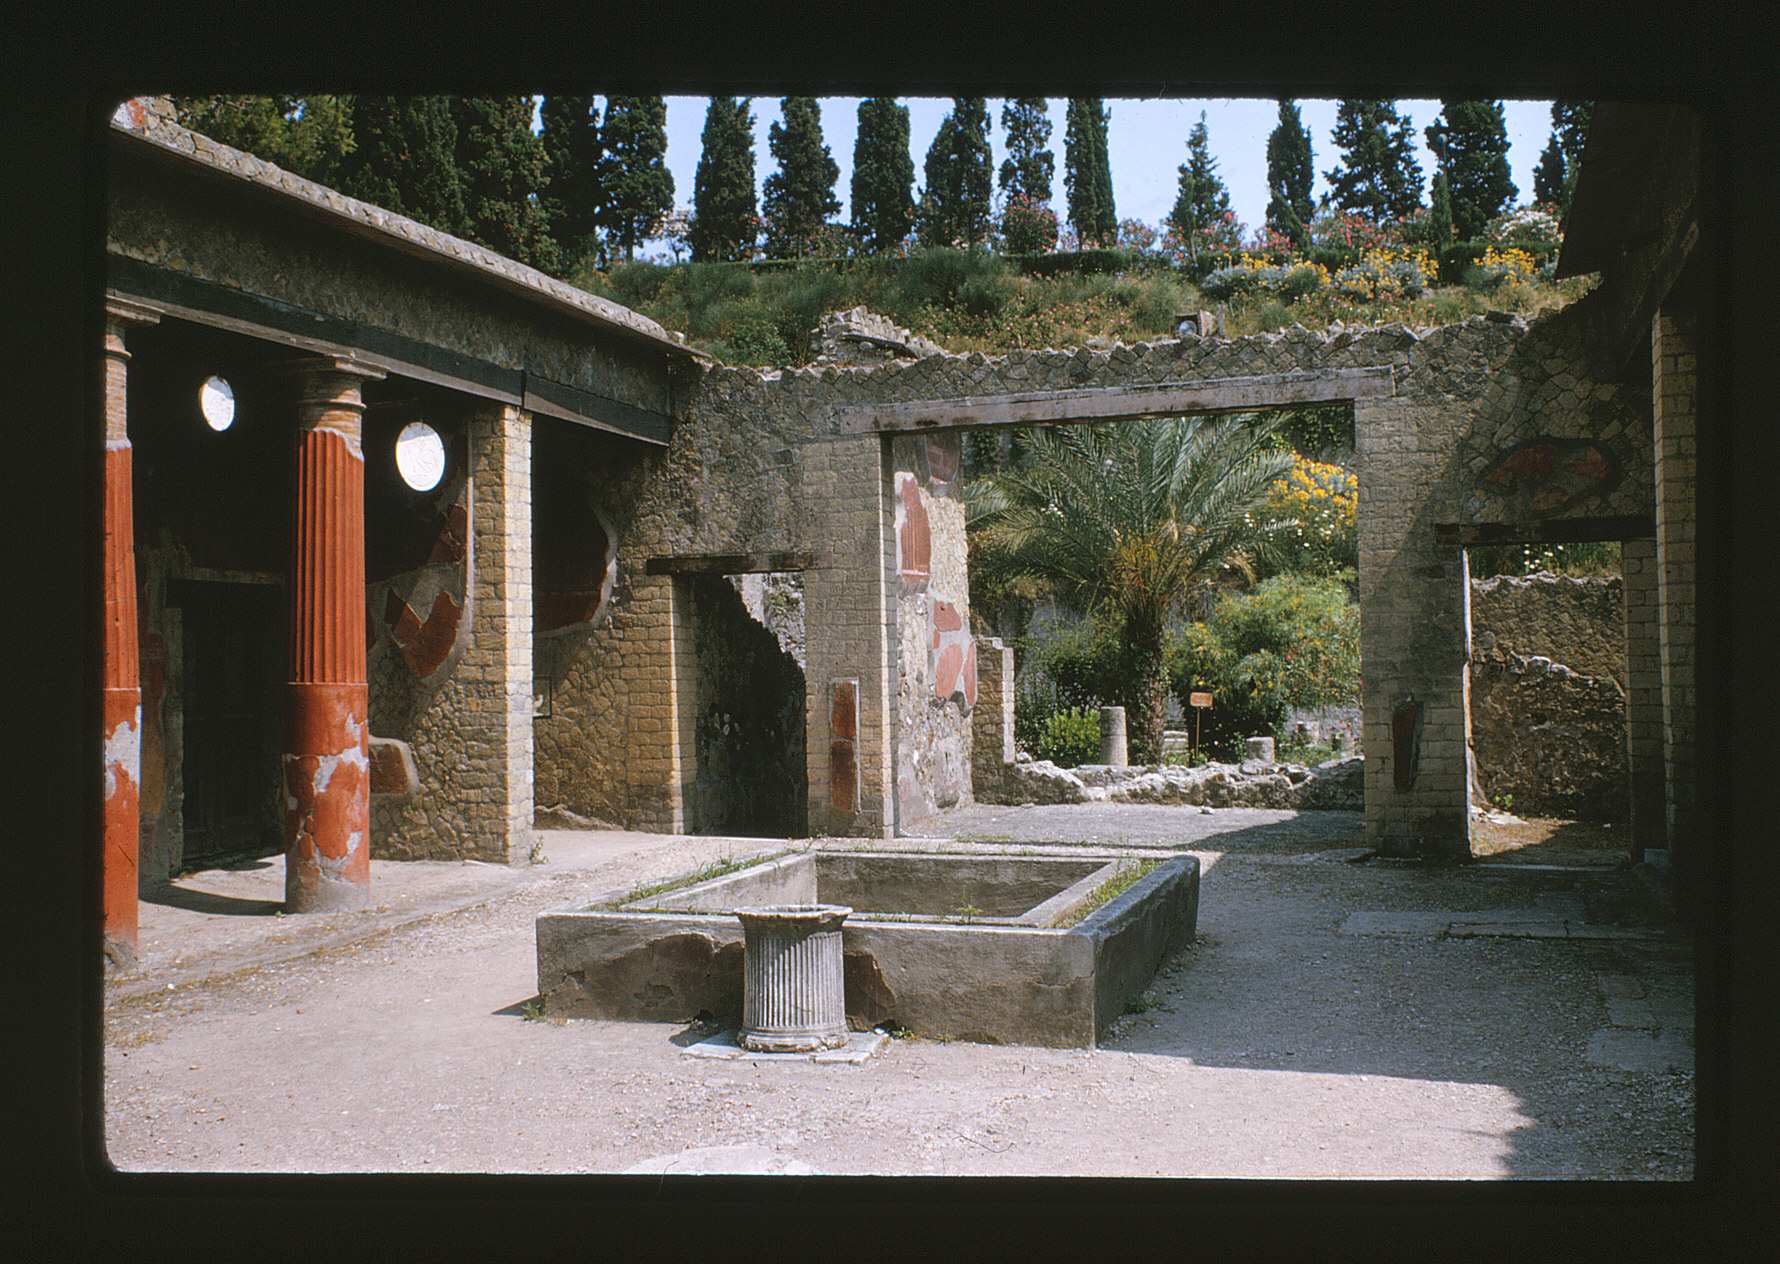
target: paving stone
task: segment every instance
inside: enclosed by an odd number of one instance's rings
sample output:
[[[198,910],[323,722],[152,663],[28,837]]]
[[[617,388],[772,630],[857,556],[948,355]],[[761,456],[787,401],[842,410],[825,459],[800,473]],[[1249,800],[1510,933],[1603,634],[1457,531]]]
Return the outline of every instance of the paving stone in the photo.
[[[1590,1038],[1584,1055],[1590,1063],[1632,1070],[1687,1070],[1693,1067],[1693,1048],[1690,1034],[1671,1030],[1653,1033],[1633,1029],[1609,1028],[1598,1032]]]

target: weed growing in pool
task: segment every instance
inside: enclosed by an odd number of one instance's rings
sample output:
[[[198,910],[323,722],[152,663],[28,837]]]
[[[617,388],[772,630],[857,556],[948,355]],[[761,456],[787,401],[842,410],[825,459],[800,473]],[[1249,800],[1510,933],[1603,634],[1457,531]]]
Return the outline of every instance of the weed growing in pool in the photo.
[[[1160,866],[1161,860],[1149,859],[1121,868],[1110,878],[1096,887],[1080,907],[1076,914],[1067,924],[1072,925],[1078,923]]]
[[[614,901],[603,901],[588,908],[594,909],[627,905],[650,897],[704,882],[752,865],[768,863],[800,850],[791,846],[768,853],[740,858],[730,856],[714,860],[687,874],[653,883],[638,885]]]

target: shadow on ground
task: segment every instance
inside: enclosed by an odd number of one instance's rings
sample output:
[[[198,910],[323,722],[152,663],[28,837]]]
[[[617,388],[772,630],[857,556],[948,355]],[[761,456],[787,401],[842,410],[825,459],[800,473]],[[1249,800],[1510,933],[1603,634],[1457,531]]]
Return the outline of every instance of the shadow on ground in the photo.
[[[1106,1048],[1186,1059],[1205,1067],[1436,1083],[1453,1096],[1506,1091],[1527,1123],[1514,1131],[1504,1163],[1510,1172],[1678,1176],[1692,1173],[1692,948],[1658,880],[1627,863],[1624,829],[1576,822],[1518,822],[1486,827],[1491,857],[1444,864],[1374,858],[1364,846],[1360,813],[1198,813],[1189,808],[1109,811],[1106,804],[1003,811],[981,835],[1182,847],[1205,855],[1197,936],[1131,1005],[1103,1042]]]
[[[184,888],[174,883],[142,893],[140,897],[143,901],[197,913],[248,916],[268,916],[283,913],[284,901],[244,898]]]

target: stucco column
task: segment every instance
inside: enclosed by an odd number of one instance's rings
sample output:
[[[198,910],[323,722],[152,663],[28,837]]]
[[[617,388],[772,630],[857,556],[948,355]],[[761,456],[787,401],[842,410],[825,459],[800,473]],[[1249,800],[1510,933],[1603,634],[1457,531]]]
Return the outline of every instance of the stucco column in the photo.
[[[289,592],[290,632],[283,763],[286,864],[286,913],[323,912],[364,907],[369,898],[369,797],[364,538],[364,485],[361,384],[384,373],[345,358],[322,356],[290,361],[283,367],[296,389],[297,416],[294,528]]]
[[[131,326],[154,324],[161,318],[154,310],[115,296],[107,298],[105,334],[105,445],[103,499],[103,542],[102,721],[104,737],[103,896],[104,949],[110,967],[128,970],[136,964],[138,944],[139,812],[141,707],[137,628],[138,614],[133,532],[132,450],[127,431],[127,367],[126,332]]]

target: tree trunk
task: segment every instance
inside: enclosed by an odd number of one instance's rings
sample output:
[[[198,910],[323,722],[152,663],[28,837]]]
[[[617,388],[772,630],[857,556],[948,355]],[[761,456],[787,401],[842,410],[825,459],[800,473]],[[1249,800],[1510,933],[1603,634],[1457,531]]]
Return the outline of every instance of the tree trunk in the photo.
[[[1129,718],[1129,731],[1135,736],[1137,762],[1148,764],[1160,763],[1161,758],[1168,688],[1167,684],[1165,655],[1160,630],[1145,629],[1143,634],[1133,638],[1137,663],[1137,713]]]

